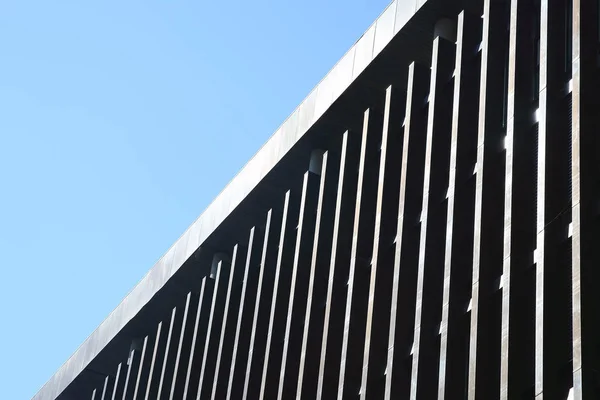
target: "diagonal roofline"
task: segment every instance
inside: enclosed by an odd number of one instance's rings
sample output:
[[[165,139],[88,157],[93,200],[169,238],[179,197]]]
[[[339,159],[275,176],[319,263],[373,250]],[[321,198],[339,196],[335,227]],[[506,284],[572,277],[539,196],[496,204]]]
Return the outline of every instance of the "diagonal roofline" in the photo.
[[[122,301],[34,396],[32,400],[54,400],[60,395],[119,332],[131,321],[148,302],[167,282],[242,201],[262,180],[366,68],[413,16],[429,0],[394,0],[316,86],[259,150],[226,186],[206,209],[187,229]]]

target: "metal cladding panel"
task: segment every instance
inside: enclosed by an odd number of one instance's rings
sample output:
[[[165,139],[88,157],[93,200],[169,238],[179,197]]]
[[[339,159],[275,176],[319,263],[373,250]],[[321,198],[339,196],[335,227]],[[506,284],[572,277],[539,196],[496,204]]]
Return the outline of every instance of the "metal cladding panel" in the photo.
[[[299,108],[298,117],[298,123],[297,132],[301,132],[305,131],[310,128],[313,123],[315,119],[316,110],[318,97],[318,90],[313,90],[303,102]],[[288,146],[293,146],[296,140],[296,135],[289,135],[288,139],[280,144],[280,150],[284,150]]]
[[[417,0],[397,0],[396,2],[397,6],[396,10],[395,27],[395,32],[400,31],[409,20],[413,16],[417,9]]]
[[[314,109],[314,115],[321,116],[328,109],[332,102],[332,95],[335,76],[335,73],[330,73],[323,79],[316,91],[316,101]]]
[[[354,80],[360,75],[369,64],[373,57],[373,50],[375,35],[375,31],[376,25],[372,25],[363,35],[356,44],[355,49],[355,54],[353,70],[352,76]]]
[[[331,95],[332,103],[342,94],[352,81],[352,73],[354,60],[356,49],[354,46],[342,58],[330,73],[332,82],[331,87],[332,94]]]
[[[393,36],[395,23],[397,2],[394,2],[388,6],[377,21],[375,25],[375,33],[373,55],[374,56],[378,55],[381,51],[389,42]]]
[[[598,3],[555,0],[456,0],[452,2],[409,0],[392,3],[213,203],[67,363],[38,394],[35,400],[187,398],[369,399],[548,398],[598,399],[595,373],[600,332],[599,249],[600,150],[598,100],[600,81]],[[126,329],[121,330],[186,262],[186,267]],[[264,185],[257,185],[293,147],[293,151]],[[411,60],[405,53],[410,44],[420,47]],[[239,208],[214,236],[210,236],[240,203]],[[318,128],[296,145],[319,119]],[[390,44],[393,38],[404,25],[408,27]]]

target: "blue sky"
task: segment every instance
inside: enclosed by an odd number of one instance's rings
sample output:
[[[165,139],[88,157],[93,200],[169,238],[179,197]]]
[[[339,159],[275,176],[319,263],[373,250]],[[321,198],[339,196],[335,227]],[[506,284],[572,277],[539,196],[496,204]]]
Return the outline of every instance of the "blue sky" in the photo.
[[[388,0],[226,1],[49,1],[7,0],[0,7],[0,241],[1,266],[0,307],[2,322],[0,332],[0,400],[29,399],[76,349],[202,211],[387,5]]]

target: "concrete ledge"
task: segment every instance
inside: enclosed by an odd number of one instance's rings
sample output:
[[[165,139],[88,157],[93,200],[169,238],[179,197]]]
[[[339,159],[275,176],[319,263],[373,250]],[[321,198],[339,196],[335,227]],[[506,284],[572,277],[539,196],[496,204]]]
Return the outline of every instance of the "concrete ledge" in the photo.
[[[161,258],[115,309],[85,341],[37,393],[32,399],[37,400],[54,400],[61,394],[102,350],[165,284],[228,216],[288,152],[388,44],[427,0],[394,0],[352,47],[312,91],[238,174],[224,189],[200,216]]]

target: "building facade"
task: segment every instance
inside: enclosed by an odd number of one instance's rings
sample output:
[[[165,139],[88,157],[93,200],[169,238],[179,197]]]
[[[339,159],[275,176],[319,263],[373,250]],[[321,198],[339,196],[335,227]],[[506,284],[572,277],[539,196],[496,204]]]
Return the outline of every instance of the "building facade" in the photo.
[[[578,399],[600,399],[600,139],[600,29],[598,0],[396,0],[391,4],[188,230],[184,233],[135,288],[38,393],[34,400],[197,399]]]

